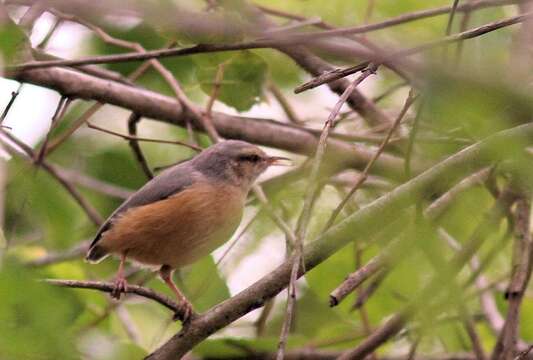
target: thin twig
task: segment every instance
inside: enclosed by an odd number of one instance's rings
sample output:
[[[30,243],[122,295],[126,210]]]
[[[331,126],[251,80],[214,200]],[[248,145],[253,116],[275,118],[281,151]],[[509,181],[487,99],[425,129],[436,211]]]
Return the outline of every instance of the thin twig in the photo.
[[[138,295],[154,301],[175,312],[180,311],[180,306],[170,298],[162,294],[160,294],[148,288],[137,285],[129,284],[124,293]],[[70,280],[46,279],[45,282],[56,286],[86,289],[92,289],[110,293],[115,289],[115,284],[111,282],[92,281]]]
[[[400,124],[403,118],[416,99],[416,97],[411,90],[406,100],[402,109],[386,135],[378,149],[366,166],[356,182],[348,194],[343,199],[339,205],[335,208],[325,226],[323,231],[325,231],[333,225],[337,217],[346,204],[367,179],[371,168],[375,162],[383,152],[390,139]]]
[[[425,101],[424,97],[422,97],[416,114],[410,131],[408,140],[407,147],[405,154],[404,166],[404,170],[406,178],[410,178],[412,171],[411,172],[412,167],[411,165],[414,148],[415,140],[418,133],[422,117],[423,112],[425,108]]]
[[[290,122],[294,123],[299,125],[304,123],[304,121],[300,119],[286,97],[281,90],[273,81],[269,81],[268,86],[269,91],[270,91],[285,113]]]
[[[49,129],[39,151],[34,160],[37,164],[42,162],[47,152],[48,145],[52,131],[56,128],[60,121],[64,116],[71,102],[71,99],[64,96],[62,96],[59,101],[54,114],[51,120],[51,124]]]
[[[129,117],[127,123],[128,129],[128,133],[130,138],[128,142],[136,160],[139,164],[142,170],[145,175],[149,180],[154,177],[153,173],[149,166],[146,158],[138,142],[137,136],[137,126],[141,118],[141,116],[134,112],[132,112]]]
[[[532,17],[533,13],[527,13],[489,23],[473,29],[447,36],[410,48],[404,49],[387,54],[379,54],[373,59],[345,69],[337,69],[326,72],[295,88],[294,92],[299,93],[339,79],[358,72],[368,67],[370,62],[374,62],[383,63],[387,61],[396,60],[422,52],[440,46],[455,42],[471,39],[502,28],[520,23],[525,21]]]
[[[87,122],[87,126],[92,129],[93,129],[112,135],[120,137],[127,140],[133,140],[140,141],[157,143],[175,145],[184,146],[188,148],[198,152],[202,151],[202,148],[181,141],[173,140],[154,139],[134,136],[123,134],[110,130],[100,127],[89,122]]]
[[[224,69],[225,65],[226,64],[222,63],[218,65],[216,74],[211,95],[209,98],[208,103],[207,102],[205,113],[208,118],[212,119],[212,112],[213,106],[219,95],[220,90],[222,83],[224,75]]]
[[[19,94],[24,84],[22,83],[20,83],[16,91],[15,91],[11,93],[11,97],[2,114],[0,117],[0,126],[1,126],[14,103],[14,102]]]
[[[450,11],[446,28],[445,33],[446,36],[450,35],[452,30],[453,21],[459,4],[459,0],[454,0]]]

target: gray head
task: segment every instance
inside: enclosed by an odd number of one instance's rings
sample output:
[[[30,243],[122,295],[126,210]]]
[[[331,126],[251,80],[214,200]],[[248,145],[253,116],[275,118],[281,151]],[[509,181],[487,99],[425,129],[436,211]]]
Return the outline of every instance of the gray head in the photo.
[[[203,174],[215,180],[222,181],[228,181],[235,185],[240,186],[248,190],[256,179],[262,173],[271,165],[276,165],[279,160],[288,160],[287,158],[272,156],[268,156],[265,152],[255,145],[243,141],[233,140],[228,140],[216,144],[203,151],[192,160],[192,165]]]

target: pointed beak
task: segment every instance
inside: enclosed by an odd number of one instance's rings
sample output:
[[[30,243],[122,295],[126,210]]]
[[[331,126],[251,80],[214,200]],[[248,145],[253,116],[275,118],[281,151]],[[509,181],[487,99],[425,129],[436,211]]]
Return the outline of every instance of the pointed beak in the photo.
[[[278,166],[292,166],[293,164],[292,160],[288,158],[284,157],[276,156],[271,156],[273,157],[268,157],[267,159],[269,166],[273,166],[271,165]]]

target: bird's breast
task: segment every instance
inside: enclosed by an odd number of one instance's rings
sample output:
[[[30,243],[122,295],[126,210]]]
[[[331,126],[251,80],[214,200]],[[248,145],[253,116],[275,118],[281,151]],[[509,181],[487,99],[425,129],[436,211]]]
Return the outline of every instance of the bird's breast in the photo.
[[[151,265],[168,265],[174,267],[178,267],[189,264],[208,254],[229,239],[240,223],[244,206],[245,194],[240,188],[219,184],[198,183],[166,199],[150,204],[128,210],[114,222],[112,228],[104,234],[101,243],[108,251],[118,253],[126,252],[128,257],[143,263]]]

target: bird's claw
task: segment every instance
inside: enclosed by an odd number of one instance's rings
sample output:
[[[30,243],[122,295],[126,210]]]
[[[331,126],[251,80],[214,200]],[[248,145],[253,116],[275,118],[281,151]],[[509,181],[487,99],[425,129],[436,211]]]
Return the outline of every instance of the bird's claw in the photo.
[[[191,319],[194,312],[192,305],[189,301],[185,300],[184,300],[179,303],[179,306],[173,317],[173,321],[180,320],[183,324],[187,324]]]
[[[127,281],[124,277],[120,277],[115,279],[114,285],[114,289],[112,290],[110,294],[112,298],[119,300],[121,296],[121,294],[126,292],[128,287]]]

